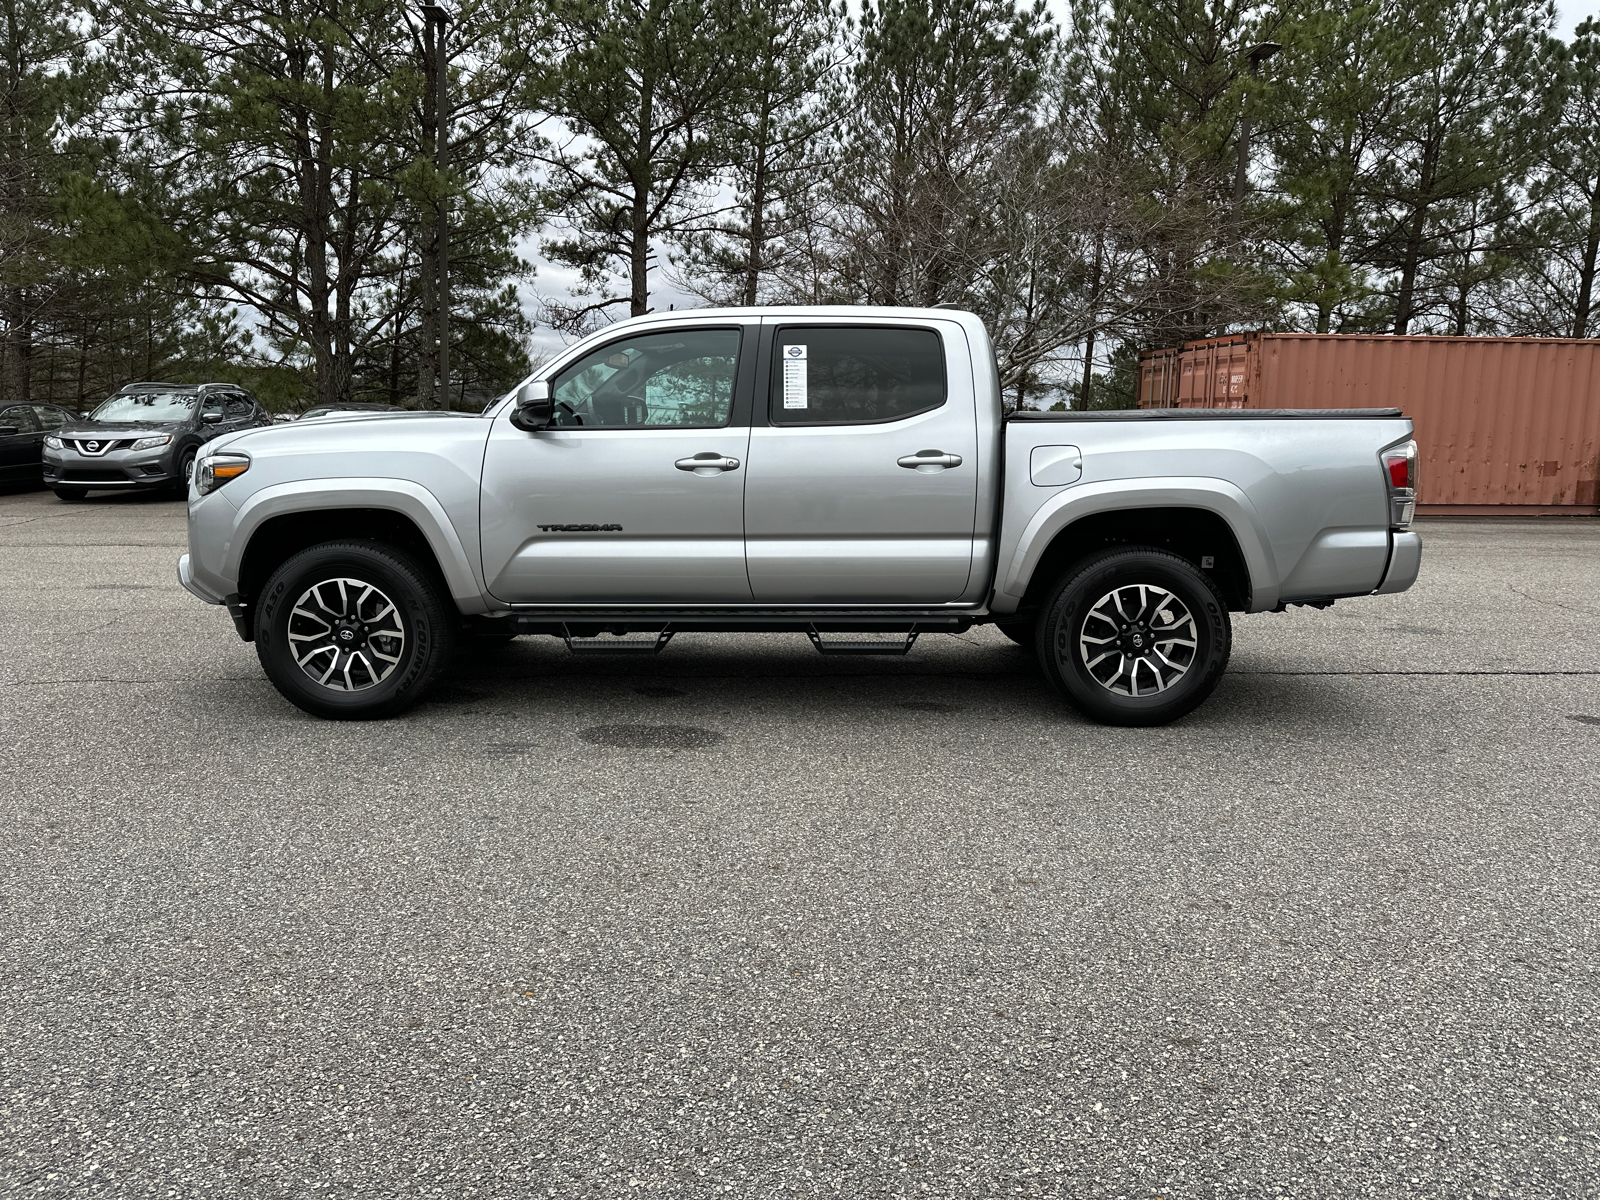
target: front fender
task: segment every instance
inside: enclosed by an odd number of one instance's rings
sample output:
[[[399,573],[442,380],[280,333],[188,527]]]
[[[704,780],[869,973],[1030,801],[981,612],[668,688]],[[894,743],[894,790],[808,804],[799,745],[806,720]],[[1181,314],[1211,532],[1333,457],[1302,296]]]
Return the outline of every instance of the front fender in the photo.
[[[1200,509],[1216,514],[1227,523],[1238,545],[1251,581],[1251,611],[1267,610],[1277,605],[1281,579],[1264,522],[1244,490],[1224,479],[1205,477],[1168,477],[1133,480],[1119,479],[1064,487],[1038,507],[1014,539],[1004,537],[994,610],[998,612],[1016,611],[1044,552],[1061,531],[1080,519],[1105,512],[1163,507]]]
[[[422,533],[434,553],[457,607],[466,615],[487,612],[482,581],[472,557],[467,552],[445,510],[433,493],[414,481],[395,478],[348,478],[293,481],[267,486],[243,500],[222,558],[222,573],[228,580],[238,581],[246,549],[255,531],[267,520],[282,515],[326,509],[366,508],[392,511],[408,517]]]

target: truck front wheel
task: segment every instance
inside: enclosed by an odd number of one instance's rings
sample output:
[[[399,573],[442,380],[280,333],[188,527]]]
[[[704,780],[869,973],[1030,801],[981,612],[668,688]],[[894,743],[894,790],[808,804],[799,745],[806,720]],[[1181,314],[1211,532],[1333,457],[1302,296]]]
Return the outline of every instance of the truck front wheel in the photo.
[[[293,555],[271,574],[255,607],[255,645],[264,670],[283,696],[310,714],[336,719],[367,719],[394,716],[416,702],[447,668],[454,651],[460,617],[434,573],[399,550],[377,542],[345,541],[320,544]]]
[[[1210,581],[1188,561],[1160,549],[1128,546],[1100,553],[1072,567],[1049,599],[1038,623],[1035,648],[1046,675],[1070,703],[1092,718],[1111,725],[1140,726],[1163,724],[1190,712],[1209,696],[1226,668],[1231,648],[1231,626],[1226,605]]]

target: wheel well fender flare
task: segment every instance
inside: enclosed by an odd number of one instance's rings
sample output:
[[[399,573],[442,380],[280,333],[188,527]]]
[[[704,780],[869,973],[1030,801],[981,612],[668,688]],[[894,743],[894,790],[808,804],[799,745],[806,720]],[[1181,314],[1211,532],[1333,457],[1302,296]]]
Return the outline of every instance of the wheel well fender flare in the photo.
[[[267,523],[277,517],[355,510],[389,511],[411,522],[430,550],[457,608],[467,615],[486,611],[483,586],[474,562],[440,502],[428,489],[410,480],[386,478],[353,478],[340,480],[306,480],[273,485],[254,493],[242,504],[224,555],[222,574],[233,579],[239,579],[254,535]]]
[[[1068,488],[1039,507],[1022,530],[997,591],[1018,601],[1026,594],[1035,572],[1052,544],[1073,525],[1089,517],[1157,508],[1193,509],[1213,514],[1226,524],[1236,543],[1250,582],[1250,612],[1270,608],[1277,603],[1280,579],[1265,524],[1246,492],[1228,480],[1206,477],[1171,477],[1134,480],[1110,480]]]

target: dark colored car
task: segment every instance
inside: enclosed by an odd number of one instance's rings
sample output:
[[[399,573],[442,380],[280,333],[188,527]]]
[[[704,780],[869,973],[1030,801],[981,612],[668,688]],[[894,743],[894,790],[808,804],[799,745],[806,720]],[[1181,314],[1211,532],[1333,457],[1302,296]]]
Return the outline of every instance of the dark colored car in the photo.
[[[100,405],[87,419],[70,421],[44,439],[44,480],[63,501],[81,499],[89,489],[167,489],[184,494],[199,446],[219,435],[271,424],[273,419],[249,393],[233,384],[197,384],[140,383],[128,385]]]
[[[300,420],[333,415],[345,415],[374,412],[396,412],[407,411],[400,406],[377,402],[344,402],[312,407],[302,414]]]
[[[82,420],[77,414],[57,406],[45,404],[15,404],[0,407],[0,483],[37,483],[41,480],[43,447],[46,437],[67,423]]]

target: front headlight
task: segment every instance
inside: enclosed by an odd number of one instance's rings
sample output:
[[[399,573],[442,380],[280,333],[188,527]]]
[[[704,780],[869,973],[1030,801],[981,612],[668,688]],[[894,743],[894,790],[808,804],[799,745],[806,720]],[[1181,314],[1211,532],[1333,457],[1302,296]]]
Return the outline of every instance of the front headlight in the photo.
[[[172,440],[171,435],[159,435],[139,439],[133,443],[131,451],[139,451],[152,449],[169,444]]]
[[[58,450],[63,449],[63,442],[61,438],[55,435],[47,435],[44,440],[44,446],[50,449]]]
[[[250,459],[242,453],[223,452],[203,458],[196,465],[194,479],[197,492],[202,496],[208,495],[230,480],[243,474],[250,467]]]

